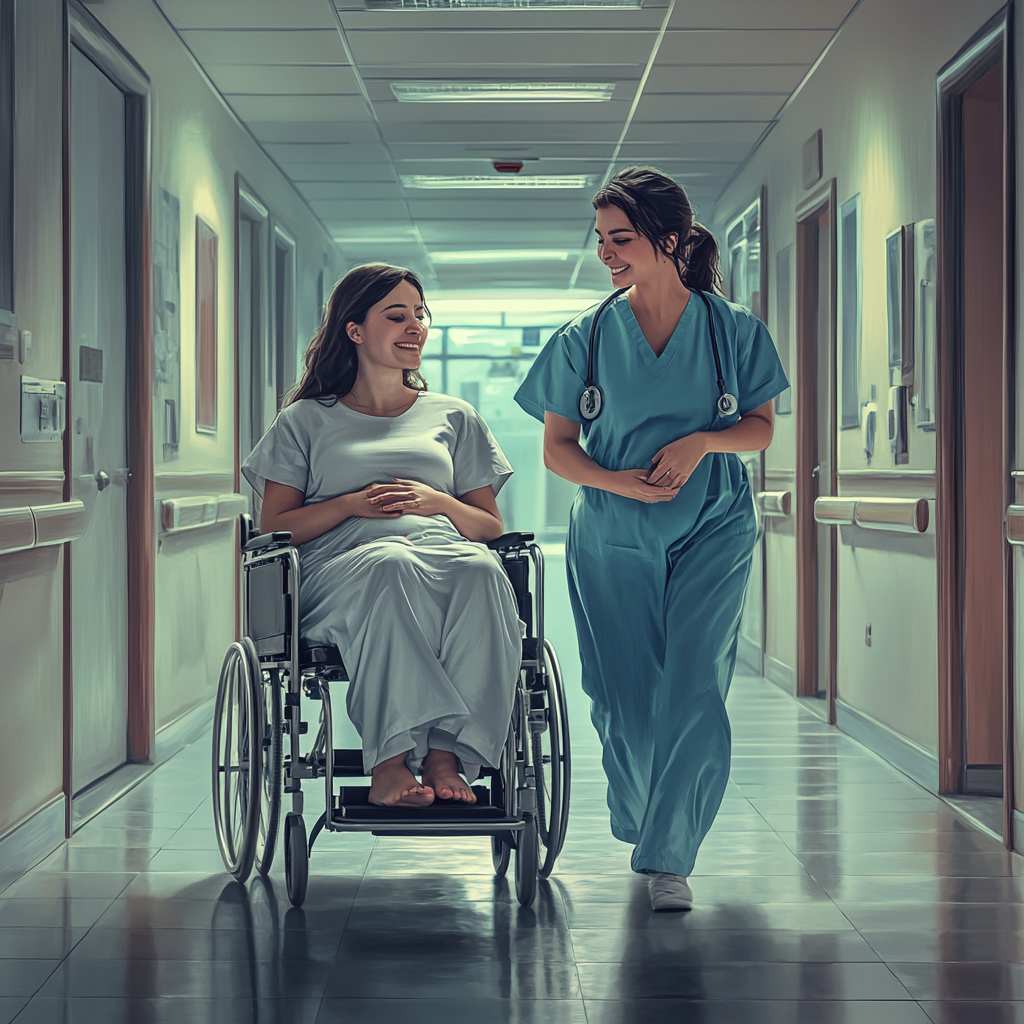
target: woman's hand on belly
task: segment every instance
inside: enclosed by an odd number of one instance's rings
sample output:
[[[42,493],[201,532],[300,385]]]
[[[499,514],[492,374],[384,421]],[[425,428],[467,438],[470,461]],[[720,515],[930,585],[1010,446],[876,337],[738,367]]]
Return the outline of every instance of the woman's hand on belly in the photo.
[[[396,478],[394,482],[390,483],[370,485],[365,492],[372,507],[382,513],[393,514],[411,513],[423,516],[442,514],[446,511],[447,500],[451,501],[451,496],[442,493],[420,482]]]
[[[647,475],[648,482],[653,485],[680,488],[685,484],[709,450],[707,444],[708,433],[698,432],[679,439],[666,445],[656,453],[652,460],[652,465]]]
[[[648,471],[639,469],[633,470],[614,471],[609,474],[612,486],[604,488],[618,495],[647,503],[654,503],[672,500],[679,491],[679,487],[667,486],[654,486],[648,480]]]
[[[370,502],[387,514],[413,514],[419,516],[445,515],[463,537],[473,541],[486,542],[497,538],[502,532],[502,522],[491,487],[478,488],[457,497],[436,490],[421,482],[397,478],[393,483],[374,485],[368,489]]]

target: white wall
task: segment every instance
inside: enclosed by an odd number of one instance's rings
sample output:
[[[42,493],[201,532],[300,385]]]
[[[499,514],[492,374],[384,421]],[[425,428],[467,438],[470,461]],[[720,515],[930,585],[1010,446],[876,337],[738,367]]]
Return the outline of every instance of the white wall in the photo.
[[[884,238],[894,227],[936,216],[936,75],[939,70],[1001,5],[997,0],[906,0],[898,5],[881,0],[863,0],[781,120],[717,204],[714,222],[718,233],[767,186],[768,249],[762,254],[769,267],[769,325],[777,327],[776,253],[795,242],[795,210],[807,193],[801,188],[803,143],[819,128],[823,130],[824,178],[836,178],[838,204],[861,194],[862,316],[861,400],[876,386],[881,417],[871,469],[888,475],[874,482],[841,478],[840,493],[868,492],[896,496],[934,496],[934,477],[898,478],[897,471],[934,471],[934,434],[911,428],[909,466],[894,467],[888,451],[884,422],[888,383]],[[838,586],[838,698],[937,755],[937,656],[935,547],[931,539],[889,535],[882,541],[854,528],[840,531]],[[795,545],[784,529],[768,535],[769,654],[782,660],[795,656]],[[782,481],[795,467],[795,414],[777,419],[776,438],[766,457],[766,476]],[[838,434],[838,472],[868,469],[858,430]],[[872,624],[872,645],[865,645],[865,625]]]

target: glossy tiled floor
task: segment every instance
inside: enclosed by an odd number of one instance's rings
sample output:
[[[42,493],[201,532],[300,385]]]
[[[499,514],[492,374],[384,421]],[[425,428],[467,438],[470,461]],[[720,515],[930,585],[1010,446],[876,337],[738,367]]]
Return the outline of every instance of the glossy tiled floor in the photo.
[[[39,866],[0,894],[0,1023],[189,1022],[357,1022],[605,1024],[831,1022],[890,1024],[1024,1021],[1024,863],[849,739],[829,729],[769,684],[739,676],[729,702],[735,733],[733,783],[693,875],[696,908],[686,915],[653,915],[642,881],[628,872],[628,849],[608,835],[598,756],[591,735],[577,727],[575,784],[569,837],[559,867],[531,910],[519,910],[507,882],[494,882],[486,842],[329,837],[315,848],[306,906],[290,909],[278,866],[269,884],[234,885],[223,872],[212,834],[205,740],[183,751]]]

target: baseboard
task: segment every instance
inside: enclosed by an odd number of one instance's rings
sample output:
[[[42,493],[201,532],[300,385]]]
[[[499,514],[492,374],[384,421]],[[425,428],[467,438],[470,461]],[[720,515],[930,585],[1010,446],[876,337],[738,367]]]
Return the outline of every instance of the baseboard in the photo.
[[[57,848],[65,840],[65,798],[62,793],[0,838],[0,892]]]
[[[1024,853],[1024,813],[1014,808],[1013,813],[1013,849],[1019,853]]]
[[[938,757],[919,745],[869,716],[841,701],[835,700],[836,727],[861,743],[930,792],[937,795],[939,790],[939,768]]]
[[[790,696],[794,696],[796,692],[796,675],[795,670],[781,661],[765,653],[764,658],[764,677],[779,687]]]
[[[211,725],[216,698],[212,697],[183,714],[157,731],[155,739],[155,762],[160,763],[172,756],[199,737]]]
[[[759,676],[763,676],[764,668],[762,662],[762,650],[760,646],[741,632],[738,637],[737,660],[751,669]]]

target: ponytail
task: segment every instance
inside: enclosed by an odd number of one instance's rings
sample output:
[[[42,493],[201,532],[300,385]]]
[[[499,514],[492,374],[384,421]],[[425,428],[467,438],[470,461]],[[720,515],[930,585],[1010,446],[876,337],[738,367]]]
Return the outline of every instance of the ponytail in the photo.
[[[713,234],[701,224],[693,222],[683,253],[683,267],[680,277],[684,284],[689,288],[707,292],[719,291],[722,283],[718,245]]]

